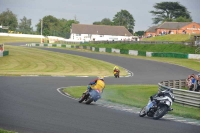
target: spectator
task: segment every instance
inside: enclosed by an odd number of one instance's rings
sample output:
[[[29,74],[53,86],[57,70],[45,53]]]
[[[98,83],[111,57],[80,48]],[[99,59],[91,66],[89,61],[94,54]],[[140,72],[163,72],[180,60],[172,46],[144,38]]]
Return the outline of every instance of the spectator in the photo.
[[[196,77],[196,84],[195,91],[199,92],[200,90],[200,72]]]
[[[191,84],[189,88],[189,91],[193,91],[194,90],[195,80],[195,75],[193,74],[190,76],[191,80]]]
[[[191,82],[191,76],[190,74],[186,80],[186,85],[188,89],[190,88],[192,80]]]

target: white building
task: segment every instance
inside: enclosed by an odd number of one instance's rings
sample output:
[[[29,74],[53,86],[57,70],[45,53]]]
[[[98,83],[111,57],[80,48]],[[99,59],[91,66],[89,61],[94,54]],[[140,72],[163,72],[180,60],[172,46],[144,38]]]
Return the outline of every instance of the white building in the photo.
[[[133,41],[138,40],[138,38],[134,36],[123,26],[116,26],[100,25],[96,25],[78,24],[72,24],[71,31],[71,33],[70,40],[79,41]]]

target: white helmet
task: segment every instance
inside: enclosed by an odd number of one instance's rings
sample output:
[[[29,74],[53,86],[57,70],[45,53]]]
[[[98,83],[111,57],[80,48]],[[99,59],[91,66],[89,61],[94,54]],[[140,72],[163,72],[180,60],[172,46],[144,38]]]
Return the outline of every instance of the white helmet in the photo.
[[[104,80],[104,76],[100,76],[98,77],[100,80]]]

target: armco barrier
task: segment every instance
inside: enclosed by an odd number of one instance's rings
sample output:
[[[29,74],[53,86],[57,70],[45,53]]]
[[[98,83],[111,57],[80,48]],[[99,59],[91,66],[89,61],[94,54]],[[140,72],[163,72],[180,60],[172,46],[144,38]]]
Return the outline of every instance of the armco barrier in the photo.
[[[170,52],[168,53],[162,52],[163,53],[159,52],[153,52],[152,55],[152,57],[167,57],[180,58],[186,58],[187,59],[188,58],[188,54],[176,53],[170,53]]]
[[[146,56],[146,52],[144,51],[138,51],[138,55],[141,56]]]
[[[106,48],[106,52],[111,53],[112,49],[113,48]]]
[[[120,54],[129,54],[129,50],[125,49],[120,49]]]
[[[177,80],[175,81],[170,81],[170,83],[167,83],[167,81],[159,83],[158,84],[159,88],[158,89],[162,91],[163,90],[169,89],[169,88],[173,89],[173,91],[175,98],[175,102],[178,103],[185,105],[188,105],[198,107],[200,108],[200,92],[189,91],[175,88],[173,88],[165,85],[167,84],[171,86],[176,86],[172,84],[176,84],[177,86],[177,84],[181,83],[182,85],[178,85],[180,86],[184,85],[182,83],[184,82],[182,82],[183,80]],[[178,81],[178,83],[176,82]]]

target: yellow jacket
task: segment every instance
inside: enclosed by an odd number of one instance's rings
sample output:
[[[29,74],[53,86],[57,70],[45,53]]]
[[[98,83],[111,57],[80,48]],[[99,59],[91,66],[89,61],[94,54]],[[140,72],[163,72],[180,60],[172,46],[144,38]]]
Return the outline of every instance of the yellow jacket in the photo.
[[[96,84],[95,85],[91,85],[91,88],[95,90],[97,90],[101,93],[102,93],[104,88],[105,88],[105,84],[104,81],[100,80],[97,80]]]

